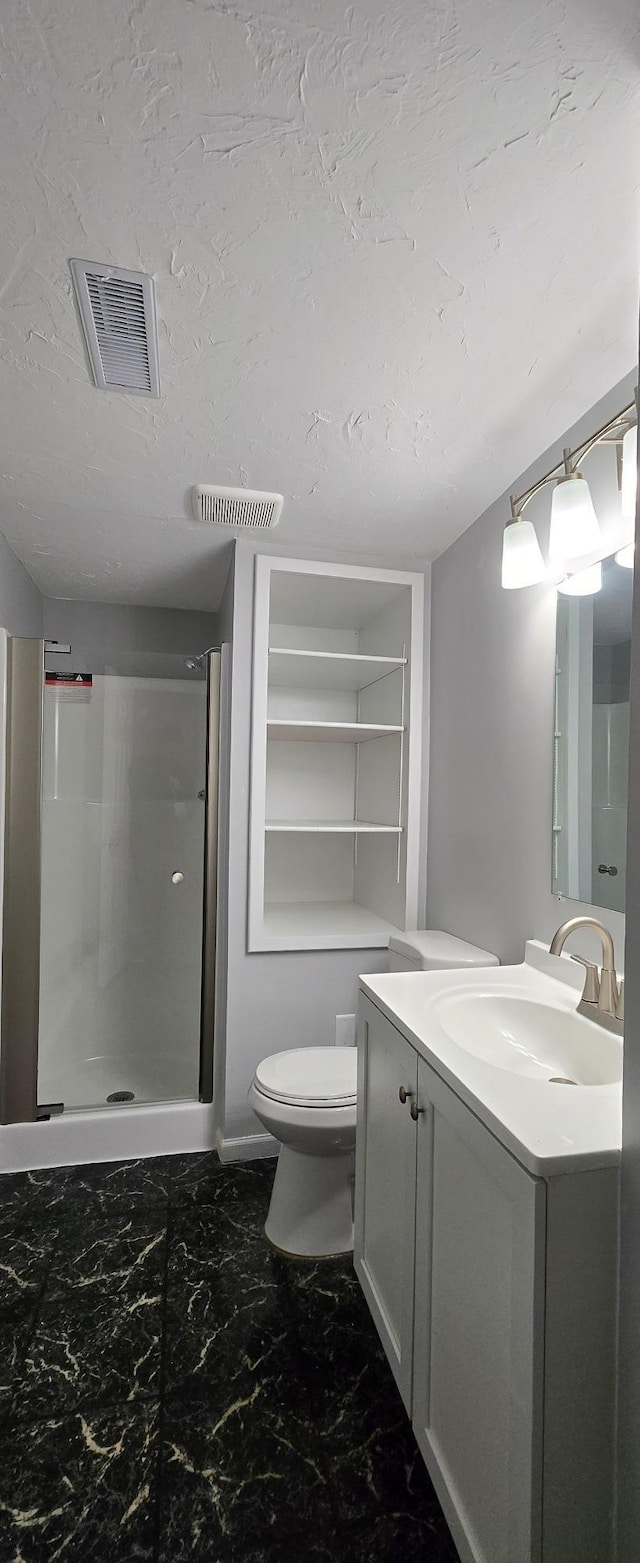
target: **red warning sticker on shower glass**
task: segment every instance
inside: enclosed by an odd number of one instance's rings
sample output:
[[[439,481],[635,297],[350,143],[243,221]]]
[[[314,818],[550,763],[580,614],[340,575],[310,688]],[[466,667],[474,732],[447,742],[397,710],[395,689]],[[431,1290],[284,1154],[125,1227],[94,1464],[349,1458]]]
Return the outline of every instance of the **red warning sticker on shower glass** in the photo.
[[[46,672],[45,679],[46,685],[66,689],[74,688],[81,689],[92,689],[92,675],[88,673],[76,673],[64,671],[65,672]]]

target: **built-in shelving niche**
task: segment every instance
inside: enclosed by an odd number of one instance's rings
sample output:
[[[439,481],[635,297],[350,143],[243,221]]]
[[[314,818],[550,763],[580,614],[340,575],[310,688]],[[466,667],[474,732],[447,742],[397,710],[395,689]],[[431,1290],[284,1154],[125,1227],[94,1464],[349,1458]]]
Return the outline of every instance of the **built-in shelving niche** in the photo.
[[[249,950],[385,946],[391,931],[416,924],[422,689],[422,576],[259,556],[256,560],[249,921]]]

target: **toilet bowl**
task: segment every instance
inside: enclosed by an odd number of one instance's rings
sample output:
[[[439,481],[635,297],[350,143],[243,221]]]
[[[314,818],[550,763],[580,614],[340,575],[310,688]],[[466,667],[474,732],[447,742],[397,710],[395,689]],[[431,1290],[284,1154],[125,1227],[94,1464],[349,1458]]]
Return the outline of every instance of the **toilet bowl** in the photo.
[[[356,1131],[356,1091],[357,1057],[355,1048],[322,1047],[292,1050],[267,1057],[258,1067],[248,1094],[249,1105],[265,1128],[282,1144],[265,1229],[266,1237],[282,1252],[301,1257],[329,1257],[353,1250],[353,1187]]]
[[[247,1097],[255,1115],[281,1146],[265,1231],[268,1240],[285,1253],[300,1257],[328,1257],[353,1250],[353,1201],[356,1129],[357,1049],[333,1046],[291,1050],[267,1057],[258,1067]],[[439,930],[422,930],[393,935],[389,941],[391,971],[412,971],[499,965],[497,956]]]

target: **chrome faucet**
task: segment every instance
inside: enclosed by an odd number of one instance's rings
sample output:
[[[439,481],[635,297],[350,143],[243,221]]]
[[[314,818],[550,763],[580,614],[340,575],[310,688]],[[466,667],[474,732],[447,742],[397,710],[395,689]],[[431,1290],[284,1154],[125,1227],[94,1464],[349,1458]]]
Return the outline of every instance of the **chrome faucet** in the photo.
[[[619,1035],[623,1035],[624,999],[624,984],[617,982],[613,939],[609,931],[597,920],[589,916],[576,916],[563,924],[555,933],[550,945],[550,954],[559,957],[569,936],[576,929],[590,929],[599,935],[602,947],[602,967],[599,972],[597,965],[573,954],[571,958],[584,966],[586,970],[584,989],[577,1012]]]

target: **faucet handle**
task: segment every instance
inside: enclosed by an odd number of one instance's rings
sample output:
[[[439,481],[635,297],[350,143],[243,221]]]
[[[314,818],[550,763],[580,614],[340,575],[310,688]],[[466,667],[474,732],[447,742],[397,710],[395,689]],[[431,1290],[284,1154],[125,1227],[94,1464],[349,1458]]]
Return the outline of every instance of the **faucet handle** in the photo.
[[[616,1007],[616,1015],[619,1020],[624,1020],[624,991],[625,983],[624,978],[621,978],[619,983],[618,992],[618,1001]]]
[[[600,996],[600,979],[597,965],[578,955],[572,954],[570,958],[584,966],[586,971],[582,1002],[598,1004]]]

